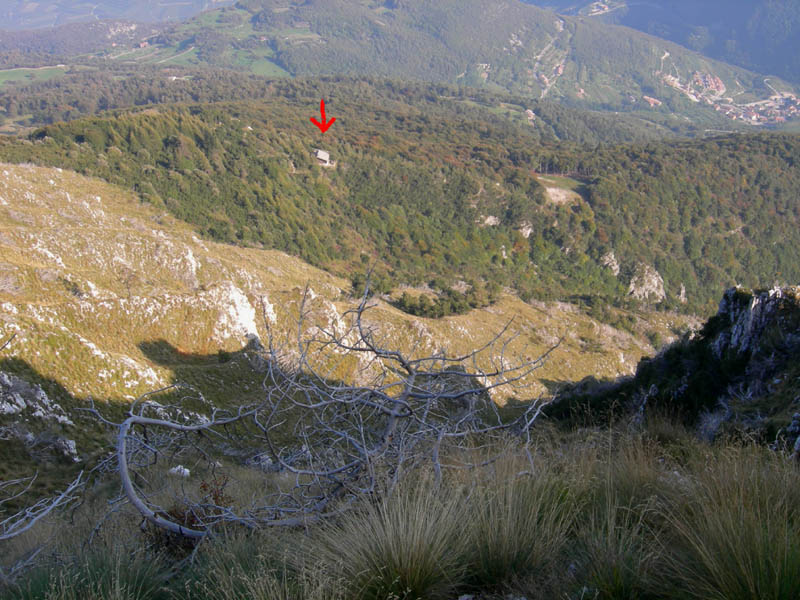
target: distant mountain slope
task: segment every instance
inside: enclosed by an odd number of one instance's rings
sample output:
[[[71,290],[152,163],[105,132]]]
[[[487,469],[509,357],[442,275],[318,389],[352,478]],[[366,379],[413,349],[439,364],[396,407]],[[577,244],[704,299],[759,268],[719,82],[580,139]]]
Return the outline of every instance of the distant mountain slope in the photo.
[[[276,64],[291,75],[363,74],[468,84],[506,90],[529,97],[554,99],[580,106],[613,110],[675,111],[701,119],[712,119],[716,105],[735,112],[746,104],[767,98],[775,93],[757,74],[706,58],[678,45],[625,28],[614,27],[585,18],[562,17],[516,0],[502,0],[489,4],[480,0],[416,0],[412,2],[355,2],[348,0],[316,0],[287,6],[280,0],[242,0],[233,8],[205,14],[153,38],[148,48],[124,56],[124,60],[161,61],[236,66],[247,69],[265,68],[265,63]],[[780,92],[794,92],[791,87],[776,80],[769,83]]]
[[[156,33],[114,45],[110,38],[103,48],[82,51],[84,55],[61,61],[95,65],[224,67],[267,76],[363,75],[443,82],[500,90],[531,99],[546,99],[586,108],[654,114],[680,114],[705,127],[720,128],[734,118],[753,124],[778,124],[799,115],[800,105],[793,87],[772,76],[767,82],[763,76],[704,57],[673,43],[632,30],[581,17],[563,17],[517,0],[502,0],[489,4],[480,0],[416,0],[407,2],[320,0],[286,4],[283,0],[242,0],[233,7],[210,11]],[[26,51],[39,49],[45,41],[32,39],[4,58],[9,66],[32,66]]]
[[[604,22],[621,24],[683,45],[713,58],[766,74],[773,74],[795,82],[800,82],[800,55],[797,50],[800,37],[800,11],[796,0],[756,0],[745,2],[731,2],[727,0],[650,0],[646,2],[635,0],[615,0],[603,3],[571,0],[522,0],[528,3],[551,8],[571,14],[591,15]]]
[[[204,10],[231,4],[235,0],[184,0],[180,2],[173,2],[165,0],[51,0],[5,0],[0,8],[0,29],[11,30],[37,29],[72,23],[112,19],[123,19],[142,22],[154,22],[186,19]]]

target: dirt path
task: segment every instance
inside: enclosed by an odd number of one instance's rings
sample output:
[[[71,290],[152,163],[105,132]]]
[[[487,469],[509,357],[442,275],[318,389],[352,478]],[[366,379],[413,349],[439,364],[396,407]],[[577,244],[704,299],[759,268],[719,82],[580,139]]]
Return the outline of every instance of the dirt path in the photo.
[[[195,49],[195,46],[191,46],[190,48],[185,51],[181,53],[161,60],[156,62],[156,64],[160,64],[168,61],[176,59],[188,53],[189,53]]]
[[[54,65],[37,67],[22,67],[7,69],[0,69],[0,73],[12,72],[17,71],[35,71],[49,69],[60,68],[64,68],[68,65],[63,64]]]

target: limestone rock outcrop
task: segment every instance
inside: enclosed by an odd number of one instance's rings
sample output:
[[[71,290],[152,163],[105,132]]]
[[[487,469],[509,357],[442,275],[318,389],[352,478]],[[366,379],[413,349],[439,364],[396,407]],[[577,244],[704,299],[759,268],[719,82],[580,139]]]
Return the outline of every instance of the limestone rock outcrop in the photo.
[[[666,294],[662,277],[655,268],[644,263],[639,263],[636,267],[632,278],[630,282],[628,292],[635,299],[651,303],[658,303],[662,301],[666,298]]]

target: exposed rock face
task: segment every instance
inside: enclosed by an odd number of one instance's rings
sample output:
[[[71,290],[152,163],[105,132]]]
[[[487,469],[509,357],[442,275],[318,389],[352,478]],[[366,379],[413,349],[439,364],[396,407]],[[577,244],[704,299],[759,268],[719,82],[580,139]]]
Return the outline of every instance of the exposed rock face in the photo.
[[[784,341],[791,344],[792,340],[800,343],[800,332],[792,327],[786,327],[785,318],[791,311],[792,307],[797,308],[800,297],[800,286],[781,289],[776,288],[754,293],[747,292],[739,288],[733,288],[726,291],[720,303],[717,317],[720,327],[725,327],[717,335],[712,344],[715,356],[719,359],[729,352],[741,353],[749,352],[754,353],[760,349],[762,338],[768,329],[777,327]]]
[[[775,439],[776,432],[781,431],[775,445],[794,445],[800,426],[800,418],[792,418],[800,401],[797,384],[800,367],[800,286],[750,292],[741,288],[728,289],[723,295],[717,315],[708,321],[698,336],[671,347],[657,357],[641,362],[631,386],[631,398],[642,397],[642,390],[650,390],[646,401],[649,407],[660,405],[695,418],[699,433],[706,439],[713,439],[724,428],[733,426]]]
[[[76,442],[59,433],[66,426],[75,425],[60,404],[48,396],[41,386],[29,383],[13,374],[0,372],[0,440],[6,442],[14,440],[23,446],[26,452],[36,461],[57,459],[72,462],[80,462]]]
[[[56,402],[50,399],[40,386],[31,384],[14,375],[0,372],[0,415],[16,415],[21,413],[45,421],[57,422],[63,425],[73,425],[63,408]]]
[[[605,254],[601,259],[601,264],[606,267],[610,269],[615,276],[618,276],[620,272],[620,267],[613,250]]]
[[[629,294],[638,300],[647,302],[656,303],[663,301],[666,297],[663,280],[659,273],[652,266],[639,262],[629,285]]]

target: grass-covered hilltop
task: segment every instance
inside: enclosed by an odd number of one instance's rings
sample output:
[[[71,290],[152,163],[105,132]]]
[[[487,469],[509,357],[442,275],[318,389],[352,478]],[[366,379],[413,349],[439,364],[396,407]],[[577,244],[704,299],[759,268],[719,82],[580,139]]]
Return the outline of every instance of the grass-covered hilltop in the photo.
[[[779,64],[797,26],[789,2],[721,3],[528,0],[96,0],[15,0],[0,9],[0,599],[43,600],[795,600],[800,597],[800,106],[794,56]]]

